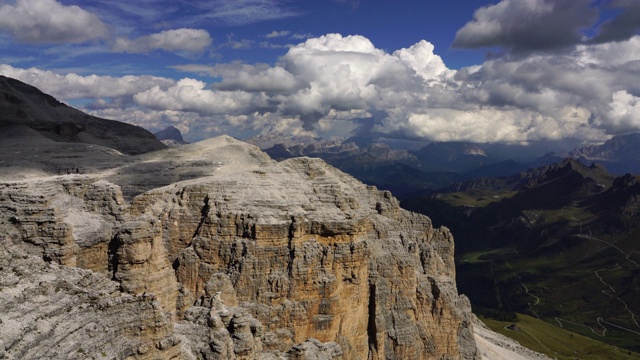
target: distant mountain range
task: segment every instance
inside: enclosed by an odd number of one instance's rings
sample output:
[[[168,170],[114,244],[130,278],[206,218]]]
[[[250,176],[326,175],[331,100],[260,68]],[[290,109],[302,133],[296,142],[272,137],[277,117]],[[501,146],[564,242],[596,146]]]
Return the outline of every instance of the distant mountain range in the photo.
[[[284,138],[277,136],[259,136],[246,140],[260,147],[274,159],[281,160],[301,156],[319,157],[331,164],[365,182],[392,191],[399,197],[409,197],[424,191],[434,191],[459,182],[480,178],[491,178],[515,175],[537,167],[556,163],[568,157],[576,158],[587,165],[594,161],[604,165],[613,175],[621,175],[627,173],[640,173],[640,134],[615,136],[604,144],[579,147],[563,153],[541,152],[549,149],[539,145],[535,148],[525,145],[491,144],[481,144],[454,142],[429,144],[417,150],[394,149],[386,143],[371,137],[355,137],[342,141],[303,137]]]
[[[421,165],[416,156],[406,150],[398,149],[393,149],[385,143],[359,139],[349,139],[343,142],[336,140],[325,140],[308,137],[301,137],[289,139],[272,136],[260,136],[245,140],[261,147],[265,152],[274,159],[279,161],[300,156],[318,157],[364,182],[392,192],[397,196],[405,196],[417,191],[421,191],[440,187],[451,182],[460,180],[460,176],[444,173],[430,174],[421,170]]]
[[[417,150],[394,149],[384,142],[371,138],[351,138],[344,141],[315,139],[310,137],[286,139],[273,136],[263,136],[246,140],[259,146],[274,159],[281,160],[301,156],[319,157],[336,167],[354,176],[364,182],[391,191],[400,198],[409,197],[424,191],[433,191],[464,180],[483,176],[488,177],[509,175],[524,171],[532,167],[559,161],[562,158],[552,153],[541,157],[517,161],[506,157],[506,154],[524,154],[523,148],[516,146],[514,150],[507,146],[461,143],[431,143]]]
[[[578,148],[570,152],[569,156],[578,158],[585,162],[596,161],[601,163],[606,166],[608,170],[615,174],[622,174],[629,173],[640,174],[640,133],[633,133],[631,134],[616,136],[600,145],[595,145]]]
[[[640,177],[627,174],[619,177],[612,176],[602,165],[594,164],[588,166],[572,158],[567,158],[561,162],[533,169],[510,177],[478,179],[450,186],[439,192],[402,201],[402,206],[413,211],[430,214],[435,225],[449,227],[456,236],[456,252],[459,289],[470,297],[477,313],[506,319],[515,312],[527,313],[579,333],[640,352],[640,328],[635,319],[640,310],[640,284],[637,275],[640,271]]]

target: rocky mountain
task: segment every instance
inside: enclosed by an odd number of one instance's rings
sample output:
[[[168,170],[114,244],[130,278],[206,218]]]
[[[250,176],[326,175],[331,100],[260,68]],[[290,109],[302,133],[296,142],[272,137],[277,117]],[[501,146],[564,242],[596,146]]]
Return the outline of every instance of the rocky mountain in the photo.
[[[164,129],[155,133],[154,134],[158,140],[159,140],[164,144],[169,147],[174,147],[186,144],[188,143],[183,139],[181,132],[176,128],[172,126],[169,126]]]
[[[29,310],[18,300],[3,303],[1,325],[19,329],[14,338],[3,338],[7,358],[20,358],[26,354],[69,354],[69,345],[43,349],[24,339],[37,338],[41,344],[55,343],[50,327],[91,329],[114,328],[121,324],[109,315],[104,320],[79,318],[77,323],[56,316],[67,309],[81,316],[80,309],[100,307],[102,301],[114,301],[123,296],[115,288],[130,294],[131,311],[153,305],[145,316],[153,318],[166,313],[161,322],[176,321],[175,325],[148,334],[122,325],[118,331],[129,331],[137,341],[118,351],[153,358],[179,353],[222,358],[272,356],[286,357],[311,351],[324,358],[380,358],[477,357],[468,302],[457,294],[454,282],[453,239],[447,230],[432,228],[428,218],[403,211],[391,195],[366,186],[320,161],[302,158],[276,163],[256,148],[226,137],[133,158],[115,156],[107,169],[94,173],[43,176],[2,183],[0,194],[0,228],[8,248],[33,255],[55,264],[77,266],[103,275],[96,290],[55,290],[59,282],[36,276],[40,284],[51,283],[52,293],[70,301],[60,309]],[[85,341],[78,348],[109,352],[107,335],[96,338],[97,343],[67,333],[67,342]],[[162,174],[175,167],[186,179],[204,167],[208,176],[176,182]],[[12,293],[30,286],[9,266],[1,269],[16,279]],[[22,311],[33,312],[32,326],[23,328],[17,315]],[[48,304],[47,292],[34,292],[37,302]],[[149,177],[132,181],[131,168]],[[25,175],[25,179],[43,159],[37,159]],[[98,277],[75,271],[73,277]]]
[[[0,76],[0,128],[5,132],[10,128],[31,129],[55,141],[78,143],[93,144],[115,149],[125,154],[137,154],[165,148],[165,146],[150,133],[143,128],[115,121],[94,117],[67,106],[49,95],[43,93],[36,88],[11,78]]]
[[[381,142],[373,142],[359,145],[354,142],[350,141],[341,142],[336,140],[326,141],[303,141],[289,145],[282,143],[278,143],[262,149],[273,158],[277,160],[282,160],[294,157],[305,156],[318,157],[330,161],[333,159],[339,159],[345,161],[358,162],[356,159],[363,158],[359,162],[364,162],[370,163],[377,162],[385,162],[402,161],[415,162],[416,158],[407,151],[403,150],[393,149],[386,144]],[[254,139],[252,143],[262,143]]]
[[[640,145],[640,134],[636,133],[631,134],[615,136],[604,143],[599,145],[592,145],[576,148],[568,154],[574,157],[584,157],[588,159],[608,160],[612,160],[628,158],[635,158],[639,157],[637,150]]]
[[[640,308],[636,274],[640,270],[637,240],[640,233],[640,181],[636,176],[626,175],[615,178],[600,164],[585,165],[571,157],[558,163],[533,169],[512,177],[480,179],[450,187],[439,193],[404,201],[402,205],[410,210],[432,214],[434,224],[448,226],[456,235],[457,276],[459,289],[470,296],[475,311],[502,319],[511,319],[515,312],[529,314],[553,324],[635,352],[640,352],[640,328],[635,320]]]
[[[427,165],[429,171],[451,171],[461,173],[486,165],[497,162],[497,161],[489,157],[480,145],[465,143],[432,143],[419,150],[411,152],[422,162]]]
[[[64,141],[27,126],[9,126],[0,135],[0,315],[0,356],[7,359],[41,358],[226,359],[481,359],[484,353],[496,359],[545,359],[483,328],[471,312],[468,299],[456,292],[453,235],[445,228],[433,228],[430,218],[403,210],[391,193],[367,186],[318,159],[298,158],[277,162],[256,147],[226,136],[133,156],[100,145]]]
[[[615,136],[604,143],[599,145],[591,145],[577,148],[569,153],[570,156],[581,159],[586,162],[595,161],[599,162],[605,165],[612,173],[621,175],[627,173],[640,174],[640,152],[637,150],[640,149],[640,133],[633,133],[631,134]]]

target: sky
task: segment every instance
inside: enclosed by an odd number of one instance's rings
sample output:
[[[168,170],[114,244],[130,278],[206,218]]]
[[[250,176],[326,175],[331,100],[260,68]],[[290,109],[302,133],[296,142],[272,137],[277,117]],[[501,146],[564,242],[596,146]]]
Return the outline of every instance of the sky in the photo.
[[[263,134],[343,138],[359,134],[430,141],[458,141],[483,143],[600,142],[614,135],[640,131],[640,0],[210,0],[0,0],[0,74],[22,80],[77,108],[100,117],[132,123],[154,132],[175,125],[189,142],[224,134],[242,138]]]

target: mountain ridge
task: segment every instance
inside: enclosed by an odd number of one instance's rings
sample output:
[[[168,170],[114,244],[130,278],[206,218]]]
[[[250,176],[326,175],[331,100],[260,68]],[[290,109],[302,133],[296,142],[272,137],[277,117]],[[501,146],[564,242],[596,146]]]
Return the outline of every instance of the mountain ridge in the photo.
[[[630,133],[632,134],[618,135],[613,137],[602,144],[576,148],[569,153],[570,156],[580,159],[584,162],[591,162],[596,161],[601,163],[607,167],[611,172],[617,175],[622,175],[626,173],[631,173],[640,174],[640,152],[637,151],[640,147],[640,133]]]
[[[127,154],[137,154],[166,148],[152,133],[140,127],[116,121],[98,118],[81,112],[60,102],[51,96],[43,93],[36,88],[14,79],[0,75],[0,128],[15,127],[29,128],[55,141],[93,144],[113,148]]]

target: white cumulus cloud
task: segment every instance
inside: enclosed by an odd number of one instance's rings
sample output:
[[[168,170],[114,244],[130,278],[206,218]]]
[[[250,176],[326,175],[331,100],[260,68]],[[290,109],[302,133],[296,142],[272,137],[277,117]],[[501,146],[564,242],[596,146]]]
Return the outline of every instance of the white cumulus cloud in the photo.
[[[238,90],[252,92],[283,93],[289,93],[298,89],[301,85],[294,75],[287,71],[282,66],[276,66],[272,67],[265,64],[250,65],[244,64],[226,64],[216,66],[214,71],[211,72],[212,75],[219,76],[224,79],[219,83],[215,84],[215,88],[221,90]]]
[[[18,41],[28,43],[46,43],[50,44],[71,43],[80,43],[96,39],[108,38],[108,27],[95,15],[84,10],[77,6],[65,6],[54,0],[17,0],[14,5],[7,3],[0,5],[0,30],[8,33]]]
[[[125,121],[128,112],[137,124],[157,128],[182,121],[194,135],[190,138],[202,138],[225,132],[238,136],[273,131],[282,133],[327,136],[346,136],[357,126],[365,124],[374,131],[390,135],[441,141],[503,142],[525,142],[563,139],[602,140],[605,136],[640,130],[640,83],[636,80],[639,67],[640,36],[616,43],[581,45],[560,53],[547,52],[526,56],[506,56],[489,60],[480,65],[455,71],[448,68],[427,40],[390,53],[378,48],[366,37],[329,34],[294,45],[274,65],[233,62],[210,65],[195,64],[174,66],[178,70],[219,79],[211,83],[187,77],[179,80],[147,76],[106,77],[56,73],[37,69],[20,69],[5,65],[0,66],[0,73],[20,79],[62,99],[87,98],[97,99],[92,106],[96,114],[117,116]]]
[[[640,97],[635,96],[623,90],[614,93],[610,102],[608,111],[605,112],[607,124],[602,124],[620,132],[626,132],[637,131],[640,127]]]
[[[187,111],[202,114],[222,114],[250,109],[254,101],[254,96],[246,92],[216,91],[205,89],[207,83],[197,80],[188,78],[184,78],[166,90],[156,86],[136,94],[133,97],[136,103],[149,108],[161,110]]]
[[[93,75],[83,76],[72,73],[63,75],[50,71],[33,68],[27,69],[16,68],[9,65],[0,65],[0,74],[17,79],[37,87],[42,91],[62,100],[67,99],[92,98],[94,99],[131,96],[154,86],[167,88],[176,82],[170,79],[152,76],[126,76],[118,77]]]
[[[615,67],[640,61],[640,36],[635,36],[623,41],[612,42],[596,45],[581,45],[576,48],[579,54],[578,59],[583,66],[593,65],[601,67],[606,66],[611,67]]]
[[[393,55],[400,59],[400,61],[408,66],[416,72],[420,76],[427,81],[436,79],[439,80],[444,77],[451,77],[455,72],[447,68],[442,59],[438,56],[434,55],[434,46],[430,43],[424,40],[423,40],[408,48],[395,51]]]

